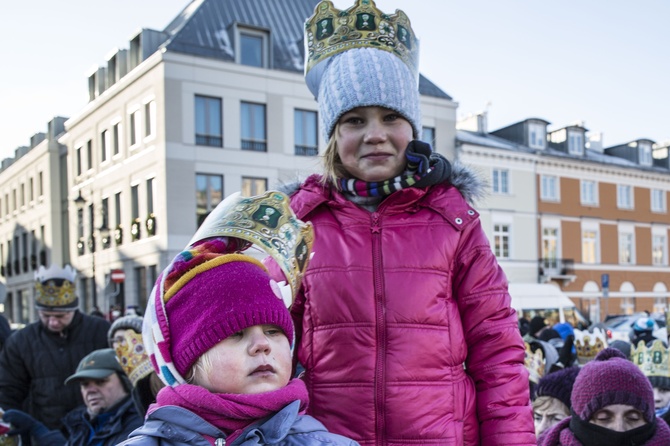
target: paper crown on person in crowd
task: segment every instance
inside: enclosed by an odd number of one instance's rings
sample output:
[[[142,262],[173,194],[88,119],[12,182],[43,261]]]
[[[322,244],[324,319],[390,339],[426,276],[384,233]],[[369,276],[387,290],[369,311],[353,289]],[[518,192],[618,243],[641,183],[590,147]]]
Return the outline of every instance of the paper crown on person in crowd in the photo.
[[[231,195],[224,200],[209,214],[188,244],[189,247],[201,240],[214,237],[232,237],[247,242],[238,249],[242,251],[253,245],[262,250],[275,260],[285,275],[290,286],[291,296],[286,298],[288,307],[295,297],[308,262],[314,238],[314,233],[311,223],[298,220],[290,207],[288,197],[279,191],[269,191],[262,195],[246,198],[237,193]]]
[[[73,310],[77,308],[78,304],[78,300],[75,291],[75,287],[76,271],[68,264],[63,269],[53,263],[48,269],[41,265],[35,275],[35,296],[36,306],[41,309],[54,310]]]
[[[305,51],[306,55],[305,70],[306,76],[316,65],[333,56],[354,48],[374,48],[389,52],[400,58],[408,67],[418,82],[419,52],[419,43],[411,26],[409,18],[402,10],[396,10],[395,14],[385,14],[377,8],[373,0],[356,0],[353,6],[345,10],[336,9],[332,2],[325,0],[316,5],[314,14],[305,22]]]
[[[529,380],[534,383],[537,384],[544,375],[546,366],[543,350],[540,347],[533,351],[531,345],[527,342],[525,342],[525,355],[524,364],[529,373]]]
[[[594,359],[600,351],[607,347],[607,337],[604,331],[599,328],[594,328],[592,332],[585,330],[574,330],[574,334],[575,338],[574,345],[577,355],[577,359],[580,366],[584,365]]]
[[[139,381],[154,371],[153,367],[144,346],[141,333],[138,333],[132,330],[126,330],[123,336],[123,341],[119,343],[115,349],[115,352],[124,371],[130,380],[133,386],[136,386]]]
[[[640,341],[637,346],[632,346],[631,355],[631,359],[650,380],[653,386],[665,389],[670,389],[670,353],[661,340],[654,340],[651,346],[647,346],[644,341]]]

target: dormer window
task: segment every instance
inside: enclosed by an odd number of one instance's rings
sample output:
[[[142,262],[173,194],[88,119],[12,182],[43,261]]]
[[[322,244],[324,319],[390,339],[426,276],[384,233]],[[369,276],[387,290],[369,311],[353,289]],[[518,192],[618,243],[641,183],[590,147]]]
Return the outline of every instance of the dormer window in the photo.
[[[236,61],[243,65],[258,67],[263,68],[268,68],[270,59],[269,54],[270,50],[269,39],[269,32],[261,30],[239,26],[236,29]]]
[[[546,145],[546,128],[544,125],[536,123],[529,123],[528,127],[529,131],[529,147],[536,149],[545,149]]]
[[[645,166],[652,166],[652,146],[648,143],[641,143],[638,145],[639,155],[639,164]]]
[[[583,155],[584,147],[584,141],[583,134],[575,132],[569,132],[568,144],[568,148],[569,154],[574,155],[579,155],[579,156]]]

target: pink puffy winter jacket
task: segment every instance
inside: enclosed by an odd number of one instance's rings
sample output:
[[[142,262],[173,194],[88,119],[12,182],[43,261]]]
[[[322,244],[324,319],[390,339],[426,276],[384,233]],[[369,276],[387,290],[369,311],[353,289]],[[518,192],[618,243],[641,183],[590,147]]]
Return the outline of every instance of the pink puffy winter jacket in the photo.
[[[364,210],[333,190],[323,188],[313,175],[291,197],[291,204],[299,219],[312,222],[315,228],[314,256],[307,269],[301,292],[291,308],[297,331],[297,358],[306,370],[304,377],[310,396],[309,413],[324,423],[329,430],[352,438],[364,445],[536,445],[529,399],[528,376],[524,366],[524,347],[510,303],[506,279],[481,228],[477,213],[469,206],[457,188],[449,184],[401,190],[386,198],[374,213]],[[461,179],[469,175],[454,167]]]

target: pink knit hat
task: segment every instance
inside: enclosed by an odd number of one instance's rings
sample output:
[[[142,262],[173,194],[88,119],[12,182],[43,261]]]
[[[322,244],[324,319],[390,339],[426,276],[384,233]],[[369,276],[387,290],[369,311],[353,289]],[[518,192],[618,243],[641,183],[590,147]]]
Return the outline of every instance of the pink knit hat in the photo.
[[[606,348],[599,353],[594,360],[586,364],[576,377],[571,396],[573,412],[582,420],[588,421],[594,413],[606,406],[616,404],[629,405],[639,410],[647,422],[651,422],[655,418],[653,389],[649,381],[636,365],[631,362],[618,350],[610,348]]]
[[[290,314],[283,300],[279,286],[269,275],[262,263],[251,256],[235,253],[237,240],[223,237],[204,240],[178,255],[159,278],[153,292],[153,302],[147,309],[144,332],[147,332],[147,323],[156,324],[160,331],[152,330],[153,347],[151,357],[154,368],[162,379],[169,385],[179,384],[200,356],[218,343],[236,332],[255,325],[275,325],[282,329],[292,345],[294,336],[294,329]]]

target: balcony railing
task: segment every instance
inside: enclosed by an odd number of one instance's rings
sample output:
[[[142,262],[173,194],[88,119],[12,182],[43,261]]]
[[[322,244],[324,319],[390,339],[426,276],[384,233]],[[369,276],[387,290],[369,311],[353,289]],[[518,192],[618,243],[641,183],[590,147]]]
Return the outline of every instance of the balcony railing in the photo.
[[[572,282],[576,277],[574,270],[574,259],[544,258],[538,259],[538,273],[542,282],[545,282],[553,280],[562,280]]]
[[[241,146],[242,150],[254,151],[265,152],[267,147],[265,141],[243,140],[241,142]]]
[[[295,145],[295,155],[300,156],[317,156],[318,154],[318,148],[314,146]]]

